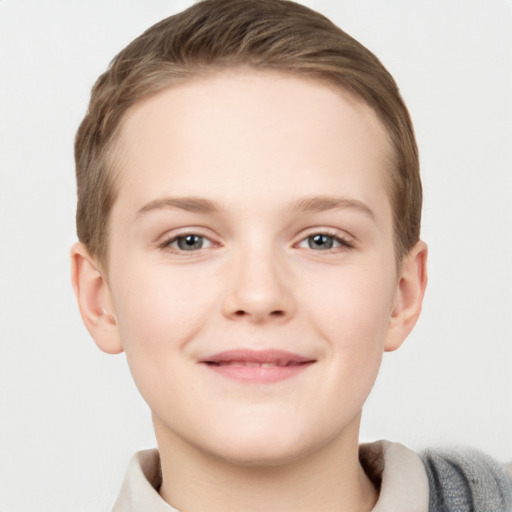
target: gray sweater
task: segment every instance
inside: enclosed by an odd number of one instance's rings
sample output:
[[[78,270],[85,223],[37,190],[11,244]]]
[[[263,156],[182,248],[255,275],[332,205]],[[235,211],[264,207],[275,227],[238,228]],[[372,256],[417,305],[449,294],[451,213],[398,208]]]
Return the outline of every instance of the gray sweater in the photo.
[[[475,450],[461,449],[463,450],[427,450],[421,456],[426,470],[429,483],[429,512],[512,512],[512,484],[504,467],[488,456]]]

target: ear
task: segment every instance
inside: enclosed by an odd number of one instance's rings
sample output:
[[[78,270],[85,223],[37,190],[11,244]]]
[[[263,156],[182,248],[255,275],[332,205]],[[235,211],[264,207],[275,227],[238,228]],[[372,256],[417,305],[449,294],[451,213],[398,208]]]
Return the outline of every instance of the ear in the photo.
[[[415,325],[420,314],[427,282],[427,270],[426,266],[428,249],[426,244],[422,241],[418,241],[402,262],[398,277],[395,295],[385,347],[385,351],[393,351],[400,347]]]
[[[122,352],[123,348],[120,338],[117,322],[109,287],[105,278],[99,270],[99,266],[93,257],[92,258],[83,243],[75,243],[71,249],[71,277],[73,287],[84,324],[100,349],[105,352],[113,354]]]

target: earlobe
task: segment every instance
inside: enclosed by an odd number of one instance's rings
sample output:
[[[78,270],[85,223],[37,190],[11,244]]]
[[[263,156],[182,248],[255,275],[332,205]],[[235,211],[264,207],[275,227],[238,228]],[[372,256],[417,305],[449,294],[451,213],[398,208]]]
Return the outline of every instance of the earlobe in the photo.
[[[90,255],[83,243],[75,243],[71,249],[71,278],[73,287],[83,321],[87,329],[100,349],[111,354],[119,353],[123,351],[109,287],[107,282],[99,270],[95,260]]]
[[[391,316],[387,339],[385,346],[385,351],[392,351],[398,349],[413,328],[419,317],[422,307],[423,299],[427,283],[427,255],[428,251],[427,246],[423,241],[418,241],[408,254],[404,259],[401,266],[398,279],[395,299]]]

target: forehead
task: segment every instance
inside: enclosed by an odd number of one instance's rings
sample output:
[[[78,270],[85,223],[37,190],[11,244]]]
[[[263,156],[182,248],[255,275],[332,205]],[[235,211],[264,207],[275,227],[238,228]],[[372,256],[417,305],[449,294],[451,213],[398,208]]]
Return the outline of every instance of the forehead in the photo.
[[[372,181],[376,190],[387,194],[392,152],[387,132],[371,108],[349,94],[320,81],[301,78],[278,72],[233,69],[203,76],[175,85],[137,104],[128,111],[122,122],[118,146],[121,174],[118,202],[129,201],[140,206],[162,194],[205,196],[220,194],[227,203],[242,198],[244,188],[270,201],[273,190],[284,200],[286,195],[323,194],[343,177],[345,183],[339,193],[356,195],[363,201],[372,191],[368,189],[368,182]]]

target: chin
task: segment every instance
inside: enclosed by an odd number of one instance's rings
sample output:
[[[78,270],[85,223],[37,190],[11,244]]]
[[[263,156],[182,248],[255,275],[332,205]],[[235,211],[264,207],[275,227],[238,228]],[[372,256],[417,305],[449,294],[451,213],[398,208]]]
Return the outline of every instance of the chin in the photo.
[[[285,465],[300,460],[326,443],[328,436],[318,432],[300,432],[295,428],[290,428],[290,425],[278,425],[274,423],[260,424],[254,423],[239,425],[239,428],[226,428],[220,430],[210,438],[208,451],[215,456],[233,464],[248,467],[268,467]]]
[[[264,444],[260,443],[232,444],[228,447],[217,448],[216,453],[212,454],[232,464],[245,467],[277,467],[293,463],[301,459],[306,455],[307,451],[304,446],[282,446],[270,441]]]

